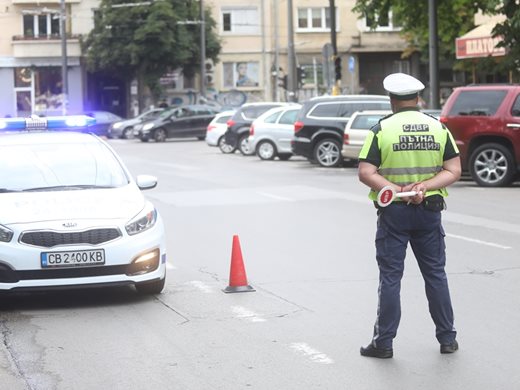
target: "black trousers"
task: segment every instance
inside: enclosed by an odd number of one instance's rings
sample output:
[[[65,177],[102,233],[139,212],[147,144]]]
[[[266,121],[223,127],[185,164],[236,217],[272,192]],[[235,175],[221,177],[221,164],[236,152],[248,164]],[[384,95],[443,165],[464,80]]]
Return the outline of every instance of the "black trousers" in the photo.
[[[400,296],[401,281],[403,274],[407,245],[410,244],[417,261],[425,283],[425,289],[430,313],[436,328],[436,337],[440,344],[447,344],[455,340],[456,332],[454,325],[454,318],[445,268],[446,257],[445,252],[444,232],[441,222],[441,211],[426,210],[423,205],[407,205],[403,202],[395,202],[385,208],[378,211],[378,220],[376,236],[376,256],[379,269],[379,280],[377,317],[374,328],[373,343],[376,347],[385,348],[391,348],[398,329],[401,315]]]

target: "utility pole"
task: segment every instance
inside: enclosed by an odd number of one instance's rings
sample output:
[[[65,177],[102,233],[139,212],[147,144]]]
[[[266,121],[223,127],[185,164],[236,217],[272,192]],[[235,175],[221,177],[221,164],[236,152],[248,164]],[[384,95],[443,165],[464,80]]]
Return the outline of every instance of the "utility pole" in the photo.
[[[337,48],[336,29],[336,21],[335,4],[335,0],[329,0],[330,15],[331,37],[331,43],[333,51],[333,61],[335,65],[335,82],[332,88],[332,95],[340,95],[341,79],[341,60],[338,56]]]
[[[62,74],[62,111],[63,115],[67,115],[68,97],[68,83],[67,60],[67,47],[66,24],[66,15],[65,0],[60,0],[60,20],[61,40]]]
[[[439,87],[438,72],[439,68],[438,61],[438,38],[437,15],[437,0],[428,0],[429,24],[429,57],[430,89],[430,108],[435,109],[440,109],[439,98]]]
[[[288,59],[287,80],[288,102],[296,102],[296,63],[294,43],[293,8],[293,4],[292,0],[287,0],[288,10]]]
[[[203,0],[200,0],[200,48],[201,52],[200,57],[201,62],[200,67],[200,98],[205,99],[206,97],[206,71],[205,64],[206,60],[205,27],[205,15],[203,3]]]
[[[278,13],[277,0],[272,0],[273,17],[274,21],[273,25],[274,25],[275,46],[274,63],[275,71],[273,72],[275,77],[274,89],[275,91],[275,101],[280,102],[280,88],[278,84],[279,82],[280,67],[279,56],[279,48],[278,39],[279,35],[278,28],[278,21],[279,23]]]

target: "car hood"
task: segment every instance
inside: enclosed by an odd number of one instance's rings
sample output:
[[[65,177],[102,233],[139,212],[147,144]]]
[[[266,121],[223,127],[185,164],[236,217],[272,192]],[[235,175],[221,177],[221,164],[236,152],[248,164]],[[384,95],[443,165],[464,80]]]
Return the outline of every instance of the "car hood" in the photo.
[[[132,183],[126,186],[118,188],[59,191],[6,193],[0,194],[0,223],[6,225],[10,224],[47,221],[66,220],[76,221],[86,219],[130,219],[136,215],[144,208],[145,198],[135,184]]]
[[[133,119],[124,120],[116,122],[113,123],[121,123],[121,127],[130,126],[137,124],[141,122],[141,120],[136,118],[131,118]]]

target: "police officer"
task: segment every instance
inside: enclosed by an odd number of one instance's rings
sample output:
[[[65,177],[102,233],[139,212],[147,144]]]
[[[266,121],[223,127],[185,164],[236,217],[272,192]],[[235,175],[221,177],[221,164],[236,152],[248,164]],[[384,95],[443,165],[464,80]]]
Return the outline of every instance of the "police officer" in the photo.
[[[392,186],[396,192],[416,191],[417,196],[397,198],[387,207],[378,209],[376,240],[376,257],[379,269],[378,310],[371,343],[359,350],[362,356],[381,358],[391,358],[393,354],[392,344],[397,332],[401,314],[400,303],[400,287],[408,241],[410,243],[424,280],[430,313],[434,323],[441,353],[453,353],[458,349],[453,313],[445,268],[445,253],[444,232],[441,222],[441,210],[445,208],[444,198],[447,194],[446,187],[458,180],[461,174],[461,167],[458,149],[448,129],[436,119],[418,110],[418,93],[425,87],[420,81],[411,76],[401,73],[387,75],[383,82],[384,89],[389,93],[393,114],[384,118],[371,129],[359,156],[359,179],[370,188],[369,198],[375,202],[378,193],[384,186]]]

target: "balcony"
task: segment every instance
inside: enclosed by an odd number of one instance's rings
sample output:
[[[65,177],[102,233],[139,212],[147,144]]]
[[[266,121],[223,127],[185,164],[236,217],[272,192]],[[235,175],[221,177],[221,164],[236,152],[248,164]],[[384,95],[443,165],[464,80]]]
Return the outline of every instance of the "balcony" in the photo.
[[[52,35],[50,36],[42,36],[38,37],[32,36],[13,36],[12,40],[13,52],[13,57],[18,58],[49,57],[61,57],[62,53],[61,42],[61,37],[58,35]],[[67,35],[67,57],[81,57],[80,35]]]

